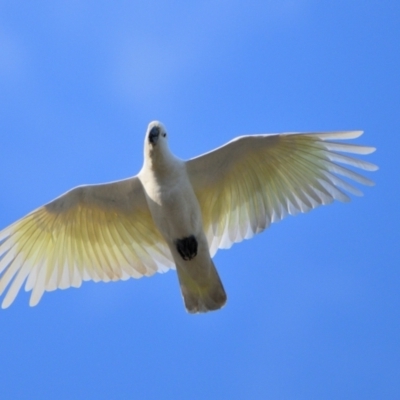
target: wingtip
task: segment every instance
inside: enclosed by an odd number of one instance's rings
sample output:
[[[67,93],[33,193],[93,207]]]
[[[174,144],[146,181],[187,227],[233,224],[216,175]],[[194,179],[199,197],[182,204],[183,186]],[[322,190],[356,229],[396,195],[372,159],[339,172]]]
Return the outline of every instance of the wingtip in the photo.
[[[352,130],[348,131],[338,131],[326,132],[316,133],[315,135],[324,141],[331,140],[342,140],[355,139],[363,135],[364,131],[362,130]]]
[[[9,304],[5,302],[5,299],[4,299],[1,305],[2,310],[3,309],[7,309],[10,305],[11,303]]]
[[[8,296],[8,293],[7,295],[4,299],[1,306],[2,309],[7,309],[12,304],[15,299],[16,296]]]
[[[40,298],[38,299],[32,299],[32,297],[31,297],[29,302],[29,306],[32,307],[33,307],[37,306],[38,302],[39,304]]]

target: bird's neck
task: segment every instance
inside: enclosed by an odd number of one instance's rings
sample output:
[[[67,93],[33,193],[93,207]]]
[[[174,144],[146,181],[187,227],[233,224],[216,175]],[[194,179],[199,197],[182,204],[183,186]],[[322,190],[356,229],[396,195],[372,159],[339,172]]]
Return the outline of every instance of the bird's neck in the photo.
[[[173,156],[167,147],[163,148],[156,148],[148,148],[145,157],[145,168],[150,171],[156,176],[161,177],[172,172],[176,168],[179,163],[177,158]]]

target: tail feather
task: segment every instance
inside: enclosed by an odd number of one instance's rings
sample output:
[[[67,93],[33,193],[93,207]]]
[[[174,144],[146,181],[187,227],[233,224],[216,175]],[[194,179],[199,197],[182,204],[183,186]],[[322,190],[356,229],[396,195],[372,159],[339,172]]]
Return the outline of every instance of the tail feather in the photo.
[[[212,260],[209,258],[206,263],[200,262],[199,257],[196,257],[190,261],[179,260],[176,264],[178,276],[182,294],[186,308],[189,313],[203,313],[221,308],[226,304],[227,297],[218,273]]]

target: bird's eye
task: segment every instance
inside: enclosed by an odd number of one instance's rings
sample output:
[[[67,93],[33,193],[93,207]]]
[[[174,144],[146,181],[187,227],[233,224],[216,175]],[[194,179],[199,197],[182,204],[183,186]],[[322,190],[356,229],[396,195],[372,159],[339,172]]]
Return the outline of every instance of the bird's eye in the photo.
[[[167,135],[165,132],[161,135],[164,137],[168,136]]]

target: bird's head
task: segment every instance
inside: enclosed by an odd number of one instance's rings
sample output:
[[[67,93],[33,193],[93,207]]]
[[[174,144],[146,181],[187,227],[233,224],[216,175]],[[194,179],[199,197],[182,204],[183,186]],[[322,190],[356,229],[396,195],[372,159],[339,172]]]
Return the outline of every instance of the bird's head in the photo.
[[[161,122],[157,121],[152,121],[148,126],[146,135],[146,139],[147,143],[150,147],[150,148],[154,148],[157,146],[164,147],[167,143],[167,134],[164,126]]]
[[[152,121],[148,126],[145,138],[144,155],[146,160],[152,164],[156,164],[159,166],[163,165],[163,163],[173,157],[169,149],[166,130],[163,124],[158,121]]]

